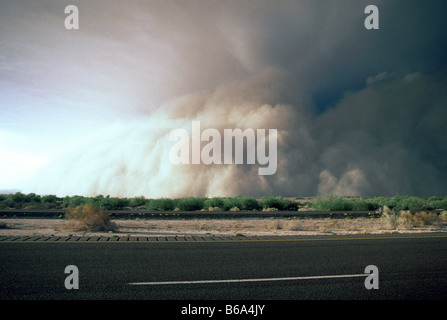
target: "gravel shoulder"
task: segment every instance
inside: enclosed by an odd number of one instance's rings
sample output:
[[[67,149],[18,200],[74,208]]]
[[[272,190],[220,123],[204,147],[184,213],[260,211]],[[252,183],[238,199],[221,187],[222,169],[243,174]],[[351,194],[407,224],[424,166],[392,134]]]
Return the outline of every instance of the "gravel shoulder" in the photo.
[[[133,219],[129,220],[121,219],[112,220],[112,230],[103,232],[95,232],[77,231],[67,228],[67,219],[36,219],[30,218],[22,219],[6,218],[0,220],[0,236],[97,236],[115,235],[120,236],[143,236],[184,235],[233,235],[237,234],[249,236],[260,236],[273,235],[277,236],[304,235],[323,235],[366,234],[411,233],[442,232],[447,232],[447,221],[428,226],[408,228],[399,228],[395,229],[388,225],[383,219],[373,218],[339,219],[295,219],[291,218],[283,219],[189,219],[183,220],[177,219],[173,220],[161,219]]]

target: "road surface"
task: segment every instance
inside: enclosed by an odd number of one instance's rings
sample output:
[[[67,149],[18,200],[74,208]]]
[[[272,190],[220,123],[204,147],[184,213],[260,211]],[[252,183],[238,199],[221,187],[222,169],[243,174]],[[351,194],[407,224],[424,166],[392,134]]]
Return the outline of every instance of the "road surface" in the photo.
[[[0,265],[1,283],[0,300],[41,299],[94,299],[195,300],[199,299],[214,300],[264,300],[343,299],[347,300],[392,299],[415,299],[434,300],[447,298],[447,236],[440,234],[389,236],[325,237],[318,239],[294,239],[267,241],[251,241],[140,242],[7,242],[0,243]],[[378,279],[379,289],[365,289],[365,280],[367,275],[364,268],[369,265],[377,266],[379,272]],[[67,265],[77,266],[79,289],[68,290],[65,286],[65,280],[72,274],[64,272]]]

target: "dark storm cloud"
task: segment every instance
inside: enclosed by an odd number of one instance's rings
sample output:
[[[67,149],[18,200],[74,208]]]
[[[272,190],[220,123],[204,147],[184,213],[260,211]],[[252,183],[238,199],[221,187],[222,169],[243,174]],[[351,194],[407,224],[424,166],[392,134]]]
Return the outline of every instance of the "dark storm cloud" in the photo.
[[[447,167],[445,160],[447,156],[447,132],[441,120],[447,116],[447,97],[445,80],[438,80],[419,74],[413,74],[400,78],[386,79],[372,84],[360,91],[346,95],[336,107],[321,116],[316,123],[316,128],[325,128],[318,139],[324,147],[321,151],[321,167],[339,177],[353,168],[359,169],[364,178],[362,183],[359,182],[359,194],[373,195],[398,193],[427,195],[445,193],[446,184],[442,181],[446,178]],[[323,180],[320,186],[324,186]]]

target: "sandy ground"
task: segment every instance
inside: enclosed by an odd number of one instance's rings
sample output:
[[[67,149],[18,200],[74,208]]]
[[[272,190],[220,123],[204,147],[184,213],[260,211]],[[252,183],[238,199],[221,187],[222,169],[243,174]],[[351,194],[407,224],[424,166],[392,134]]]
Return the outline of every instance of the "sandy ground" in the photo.
[[[52,236],[76,235],[85,236],[109,235],[126,236],[152,236],[175,235],[233,235],[237,234],[246,236],[263,235],[312,235],[345,234],[375,234],[429,232],[447,232],[447,222],[445,221],[430,226],[409,228],[401,228],[393,229],[382,219],[360,218],[352,219],[227,219],[205,220],[201,219],[187,220],[113,220],[113,230],[104,232],[96,232],[76,231],[68,227],[66,219],[7,219],[0,219],[0,236]]]

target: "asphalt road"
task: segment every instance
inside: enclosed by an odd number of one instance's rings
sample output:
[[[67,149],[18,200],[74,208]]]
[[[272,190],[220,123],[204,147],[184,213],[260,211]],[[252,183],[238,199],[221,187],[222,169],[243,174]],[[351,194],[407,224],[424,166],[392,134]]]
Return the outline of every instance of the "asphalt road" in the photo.
[[[0,273],[1,281],[0,300],[90,300],[94,299],[113,300],[234,300],[260,301],[267,300],[314,300],[318,299],[367,300],[385,299],[420,300],[443,300],[447,298],[447,236],[439,234],[411,236],[358,236],[354,238],[341,237],[276,241],[152,242],[110,242],[106,243],[90,242],[15,242],[0,243]],[[365,289],[365,268],[368,264],[378,267],[378,289]],[[75,265],[79,272],[79,289],[66,290],[65,279],[73,275],[64,272],[67,265]],[[218,280],[218,282],[200,282],[204,280]],[[343,278],[331,277],[337,275],[347,275]],[[242,280],[241,282],[227,282],[227,280]]]

